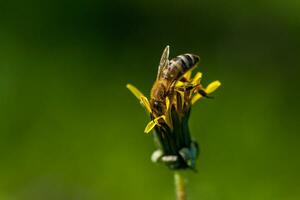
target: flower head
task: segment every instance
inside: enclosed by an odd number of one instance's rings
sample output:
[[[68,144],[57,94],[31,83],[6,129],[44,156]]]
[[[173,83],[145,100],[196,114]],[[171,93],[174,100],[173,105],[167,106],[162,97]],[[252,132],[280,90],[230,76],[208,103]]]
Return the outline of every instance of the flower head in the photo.
[[[159,106],[152,103],[153,99],[150,96],[150,101],[135,87],[131,84],[127,84],[127,88],[138,98],[141,104],[146,110],[150,116],[151,120],[146,126],[144,132],[148,133],[153,130],[154,138],[158,148],[152,155],[152,161],[157,162],[163,162],[172,169],[195,168],[195,162],[199,151],[197,142],[192,140],[190,134],[188,126],[188,121],[192,105],[204,97],[210,98],[210,94],[216,90],[221,84],[218,80],[211,83],[206,87],[203,87],[201,83],[202,73],[197,72],[193,78],[191,78],[192,70],[189,70],[179,79],[173,82],[168,91],[168,95],[163,96],[161,103],[164,104]],[[158,107],[163,109],[158,112]]]

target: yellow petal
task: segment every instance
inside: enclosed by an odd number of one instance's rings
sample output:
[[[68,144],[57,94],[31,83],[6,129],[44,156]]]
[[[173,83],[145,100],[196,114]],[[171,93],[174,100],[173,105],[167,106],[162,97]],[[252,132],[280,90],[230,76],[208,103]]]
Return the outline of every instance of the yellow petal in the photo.
[[[185,85],[185,83],[181,81],[177,81],[175,87],[181,87]]]
[[[142,96],[144,96],[137,88],[130,84],[127,84],[126,86],[133,94],[134,95],[140,100]]]
[[[139,99],[141,104],[144,106],[147,111],[147,112],[151,113],[151,111],[150,104],[148,100],[137,88],[130,84],[127,84],[126,87]]]
[[[221,84],[220,81],[215,81],[211,83],[210,83],[205,90],[206,93],[208,94],[213,92],[219,87],[220,87]]]
[[[188,81],[190,79],[192,72],[192,70],[190,70],[184,74],[184,79],[185,77]]]
[[[156,124],[153,119],[152,121],[150,121],[147,125],[144,130],[144,132],[148,134],[155,126]]]
[[[170,105],[170,101],[168,97],[166,97],[166,111],[165,115],[163,115],[161,116],[170,128],[172,128],[171,117],[170,119],[171,114]]]
[[[194,85],[199,84],[202,77],[202,73],[201,72],[197,72],[192,81],[193,86]]]
[[[166,98],[166,110],[169,110],[170,102],[169,98],[167,96]]]
[[[198,93],[193,96],[191,101],[192,105],[196,103],[202,96],[203,95],[201,95]]]
[[[149,113],[153,112],[151,110],[150,104],[148,100],[145,96],[141,96],[140,99],[141,103]]]
[[[154,119],[148,123],[144,130],[145,133],[149,133],[156,125],[159,125],[159,121],[160,119],[164,119],[165,121],[165,115],[161,115],[163,116],[160,116]]]

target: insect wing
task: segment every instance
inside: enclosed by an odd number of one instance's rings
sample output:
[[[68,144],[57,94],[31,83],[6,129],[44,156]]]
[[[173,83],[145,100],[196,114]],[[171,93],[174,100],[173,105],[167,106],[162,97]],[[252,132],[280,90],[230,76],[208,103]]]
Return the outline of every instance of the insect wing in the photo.
[[[164,50],[160,60],[159,67],[158,66],[157,81],[161,76],[162,72],[165,67],[168,66],[169,62],[169,46],[167,45]]]

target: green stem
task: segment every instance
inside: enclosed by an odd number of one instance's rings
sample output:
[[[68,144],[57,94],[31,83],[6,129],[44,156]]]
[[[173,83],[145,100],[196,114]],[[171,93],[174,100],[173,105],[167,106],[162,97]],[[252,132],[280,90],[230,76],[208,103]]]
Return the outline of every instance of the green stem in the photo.
[[[175,171],[174,177],[175,185],[176,196],[177,200],[185,200],[187,199],[186,195],[185,180],[183,176],[179,171]]]

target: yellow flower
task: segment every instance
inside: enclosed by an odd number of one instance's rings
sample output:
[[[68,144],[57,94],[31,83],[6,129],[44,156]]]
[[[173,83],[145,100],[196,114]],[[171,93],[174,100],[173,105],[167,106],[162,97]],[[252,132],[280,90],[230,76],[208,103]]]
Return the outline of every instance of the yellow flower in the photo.
[[[195,104],[202,96],[203,98],[203,94],[201,94],[196,90],[203,90],[206,94],[210,94],[216,90],[222,84],[218,81],[215,81],[209,84],[206,88],[202,88],[202,87],[200,83],[202,77],[202,73],[198,72],[192,79],[190,78],[191,74],[191,71],[190,71],[184,75],[185,81],[177,81],[175,87],[175,91],[179,93],[182,99],[185,99],[185,101],[181,101],[182,105],[183,108],[184,104],[191,105]],[[163,115],[157,117],[149,122],[145,128],[144,132],[149,133],[155,126],[159,126],[160,125],[159,121],[163,121],[165,122],[172,128],[172,124],[169,120],[168,122],[169,115],[170,101],[167,96],[166,99],[166,104],[167,112]],[[134,86],[130,84],[127,84],[126,86],[140,102],[140,103],[146,110],[150,115],[152,112],[150,104],[148,98]],[[187,94],[188,92],[188,97],[183,97]]]
[[[184,74],[182,78],[169,86],[168,91],[159,91],[163,93],[160,97],[158,106],[154,103],[158,101],[155,98],[149,99],[141,92],[137,88],[130,84],[125,85],[139,101],[151,118],[151,121],[146,126],[144,132],[148,133],[153,130],[153,134],[159,149],[152,154],[152,160],[155,162],[161,162],[166,164],[170,169],[183,169],[188,168],[195,169],[195,162],[198,155],[199,154],[198,143],[191,138],[188,126],[188,121],[192,105],[193,105],[203,97],[210,98],[210,94],[216,90],[222,84],[218,81],[211,82],[207,87],[203,87],[201,83],[202,75],[200,72],[196,73],[194,77],[191,77],[192,71],[190,70]],[[162,59],[161,63],[166,63],[169,62],[165,60],[169,54],[163,54]],[[168,46],[166,49],[168,53]]]

